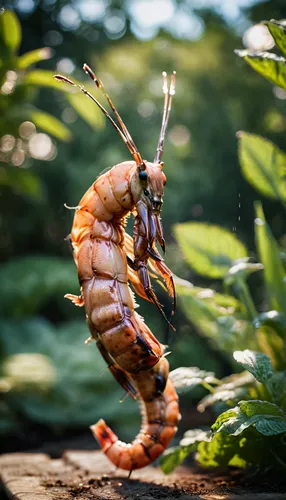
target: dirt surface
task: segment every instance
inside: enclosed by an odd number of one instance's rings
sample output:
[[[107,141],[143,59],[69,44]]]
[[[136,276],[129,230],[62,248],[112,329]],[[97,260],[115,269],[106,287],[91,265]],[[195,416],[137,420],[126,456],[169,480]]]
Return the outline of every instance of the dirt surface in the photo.
[[[0,470],[3,489],[1,499],[28,500],[122,500],[137,500],[172,499],[185,500],[190,499],[241,500],[286,500],[286,480],[274,481],[258,480],[244,475],[238,471],[232,470],[225,474],[221,474],[184,467],[179,468],[176,473],[166,476],[157,467],[147,467],[139,471],[133,472],[129,480],[125,471],[115,470],[113,466],[100,451],[70,451],[65,453],[62,459],[50,459],[49,455],[19,453],[3,455],[0,459]]]

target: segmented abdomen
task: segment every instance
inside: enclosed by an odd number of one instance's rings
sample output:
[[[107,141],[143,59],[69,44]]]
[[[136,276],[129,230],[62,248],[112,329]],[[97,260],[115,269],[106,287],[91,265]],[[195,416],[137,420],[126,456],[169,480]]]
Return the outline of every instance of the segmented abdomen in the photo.
[[[130,470],[144,466],[155,459],[165,448],[176,431],[176,425],[179,417],[177,395],[168,377],[168,364],[163,356],[163,347],[148,328],[143,319],[135,311],[133,295],[128,284],[128,270],[126,253],[124,247],[124,217],[133,208],[131,196],[128,189],[128,173],[130,173],[130,161],[115,167],[98,179],[85,194],[75,215],[71,236],[75,259],[78,269],[78,275],[85,306],[88,324],[92,335],[97,341],[101,352],[108,363],[115,378],[125,387],[134,386],[138,396],[144,402],[143,413],[143,427],[134,442],[128,447],[128,458],[124,450],[126,445],[120,442],[102,420],[92,430],[108,456],[116,465]]]

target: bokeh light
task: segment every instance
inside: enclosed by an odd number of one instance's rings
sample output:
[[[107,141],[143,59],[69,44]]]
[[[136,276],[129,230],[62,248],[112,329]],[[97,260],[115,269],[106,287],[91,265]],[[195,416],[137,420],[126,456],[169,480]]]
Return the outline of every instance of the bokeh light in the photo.
[[[49,160],[54,157],[55,149],[53,143],[51,139],[47,134],[42,133],[38,133],[33,135],[29,142],[29,148],[31,156],[36,159],[45,160]]]

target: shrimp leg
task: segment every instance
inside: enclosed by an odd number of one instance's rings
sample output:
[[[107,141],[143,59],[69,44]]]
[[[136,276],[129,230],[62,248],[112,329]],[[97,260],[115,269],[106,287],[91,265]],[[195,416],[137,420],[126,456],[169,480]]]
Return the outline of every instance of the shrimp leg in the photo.
[[[111,373],[116,380],[129,394],[133,399],[136,399],[137,395],[136,389],[130,377],[125,370],[124,370],[116,363],[114,361],[100,340],[97,340],[97,346],[102,356],[106,362]]]

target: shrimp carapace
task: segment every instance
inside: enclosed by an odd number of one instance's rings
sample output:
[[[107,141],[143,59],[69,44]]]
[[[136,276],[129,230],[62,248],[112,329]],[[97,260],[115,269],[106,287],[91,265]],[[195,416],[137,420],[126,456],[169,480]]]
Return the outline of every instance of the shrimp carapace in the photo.
[[[172,97],[175,92],[175,71],[171,76],[171,83],[168,87],[167,75],[163,72],[163,90],[165,97],[162,125],[154,162],[143,160],[127,128],[101,82],[88,66],[84,64],[84,69],[103,93],[115,116],[114,120],[104,107],[83,87],[60,75],[56,75],[57,79],[78,87],[86,95],[96,103],[120,135],[133,157],[133,161],[120,163],[101,175],[86,192],[76,208],[70,237],[81,290],[79,297],[70,294],[66,295],[76,306],[85,306],[87,322],[92,335],[114,378],[134,398],[140,401],[143,420],[142,429],[132,444],[122,444],[102,419],[91,429],[110,460],[119,467],[130,471],[144,466],[156,459],[165,449],[175,433],[179,418],[178,397],[169,377],[168,363],[164,356],[164,348],[149,329],[144,320],[135,310],[134,296],[129,286],[131,284],[138,295],[154,303],[166,321],[171,325],[151,285],[150,276],[162,278],[175,306],[175,291],[172,273],[166,265],[156,247],[157,242],[165,251],[165,244],[160,216],[166,179],[163,169],[162,155],[166,130],[171,108]],[[133,240],[125,231],[126,218],[131,212],[134,216]]]

